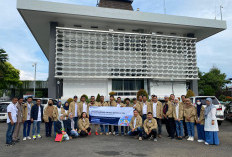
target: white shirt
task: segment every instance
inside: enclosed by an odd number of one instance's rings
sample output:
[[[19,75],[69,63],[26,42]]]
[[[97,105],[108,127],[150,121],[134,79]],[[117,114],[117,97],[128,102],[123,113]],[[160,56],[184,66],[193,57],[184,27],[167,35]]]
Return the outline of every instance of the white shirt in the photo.
[[[68,111],[69,110],[65,110],[65,114],[67,115]],[[69,119],[65,116],[64,120],[68,120]]]
[[[10,103],[7,107],[7,112],[8,114],[10,112],[11,114],[12,119],[15,124],[17,121],[17,114],[18,110],[16,106],[16,104]],[[8,115],[7,113],[7,123],[10,123],[11,122],[8,116]]]
[[[136,118],[135,116],[134,123],[134,129],[136,126]]]
[[[83,112],[86,112],[87,114],[87,107],[86,103],[83,103]]]
[[[77,103],[75,103],[75,116],[73,117],[78,117],[77,113],[78,107]]]
[[[58,111],[58,115],[62,114],[61,113],[61,106],[59,109],[57,106]]]
[[[121,105],[117,103],[117,107],[121,107]]]
[[[156,110],[157,106],[157,102],[155,103],[153,103],[153,117],[157,117],[156,114],[157,116]]]
[[[176,106],[176,116],[178,120],[179,118],[179,102]]]
[[[146,103],[143,103],[143,114],[147,114],[147,107]]]
[[[41,107],[39,106],[38,110],[38,114],[37,121],[41,121]]]
[[[31,104],[27,103],[27,120],[30,120],[31,118]]]

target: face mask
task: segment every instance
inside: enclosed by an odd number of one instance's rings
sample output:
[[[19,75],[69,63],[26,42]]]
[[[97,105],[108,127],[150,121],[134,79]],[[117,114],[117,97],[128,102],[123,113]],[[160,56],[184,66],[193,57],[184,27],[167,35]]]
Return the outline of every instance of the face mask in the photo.
[[[50,106],[52,106],[51,102],[49,105]]]
[[[201,105],[201,102],[197,102],[198,105]]]

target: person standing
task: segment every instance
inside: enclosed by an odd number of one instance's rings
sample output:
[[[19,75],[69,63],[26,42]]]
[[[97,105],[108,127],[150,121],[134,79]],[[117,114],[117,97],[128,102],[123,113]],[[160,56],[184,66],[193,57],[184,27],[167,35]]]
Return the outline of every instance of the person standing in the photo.
[[[89,117],[89,107],[87,101],[86,103],[86,98],[83,94],[83,96],[81,96],[81,100],[79,104],[78,111],[78,117],[81,117],[81,115],[84,111]]]
[[[138,97],[138,102],[141,106],[143,103],[143,96],[141,95],[139,96]]]
[[[202,104],[200,100],[198,99],[196,102],[197,107],[196,108],[196,118],[195,116],[197,128],[198,138],[198,142],[205,142],[205,133],[204,128],[205,114],[204,115],[205,109]]]
[[[15,127],[13,135],[13,140],[14,142],[18,142],[20,141],[19,136],[20,129],[22,124],[23,124],[23,111],[22,113],[23,107],[23,103],[22,105],[23,101],[23,98],[19,97],[21,98],[18,98],[18,102],[17,102],[16,106],[18,110],[17,115],[17,124],[16,122]]]
[[[62,102],[60,101],[58,101],[56,105],[57,106],[58,114],[59,115],[60,115],[63,107],[62,106]]]
[[[156,137],[157,135],[157,122],[155,118],[153,118],[153,114],[150,112],[147,113],[147,118],[144,122],[143,129],[144,127],[144,139],[148,139],[149,137],[149,140],[154,140],[156,143],[157,139]]]
[[[183,121],[184,133],[184,138],[187,137],[188,137],[188,133],[187,128],[185,121],[185,117],[183,117]],[[185,108],[186,107],[185,100],[186,99],[185,95],[182,95],[181,98],[181,104],[185,110]]]
[[[79,120],[78,121],[79,132],[81,133],[79,133],[81,137],[85,137],[88,136],[91,130],[89,123],[89,119],[86,112],[83,112],[81,115]]]
[[[147,97],[145,96],[143,96],[143,100],[141,104],[141,114],[143,121],[144,122],[147,118],[147,113],[151,111],[148,110],[152,108],[149,106],[150,104],[151,103],[147,102]]]
[[[174,99],[173,115],[176,125],[176,130],[177,138],[178,140],[182,140],[183,134],[183,121],[184,109],[183,105],[179,102],[179,99],[175,98],[177,99]]]
[[[206,101],[207,108],[206,106],[205,111],[205,124],[204,128],[205,134],[205,144],[207,145],[211,144],[209,145],[219,145],[218,131],[219,131],[216,115],[216,108],[212,102],[212,100],[211,98],[207,98]]]
[[[36,105],[33,105],[31,111],[31,122],[33,123],[33,127],[32,131],[33,139],[34,140],[37,138],[41,138],[40,131],[40,126],[42,121],[43,115],[43,106],[41,106],[41,100],[39,99],[36,100]],[[36,133],[37,130],[37,135]]]
[[[162,118],[163,114],[162,114],[163,112],[162,111],[163,107],[161,102],[159,100],[158,102],[158,97],[156,95],[152,95],[152,100],[150,105],[148,106],[152,108],[148,110],[151,111],[153,115],[153,118],[155,118],[157,122],[158,126],[158,137],[161,138],[162,128]]]
[[[12,140],[12,136],[14,131],[15,125],[15,124],[17,121],[17,116],[18,110],[16,106],[18,100],[15,96],[13,99],[12,97],[12,101],[7,107],[7,122],[8,128],[6,134],[6,146],[11,146],[15,143]]]
[[[45,123],[46,137],[51,137],[52,129],[52,125],[54,122],[54,128],[55,128],[56,128],[55,125],[55,124],[58,119],[59,115],[58,116],[58,111],[57,107],[53,105],[53,101],[51,100],[49,100],[48,105],[44,110],[43,118]],[[56,129],[54,129],[54,136],[56,135],[55,130]]]
[[[104,132],[108,137],[109,133],[108,132],[109,128],[108,130],[109,126],[110,125],[100,125],[101,130],[100,135],[103,135]],[[103,107],[108,106],[110,105],[108,103],[104,101],[104,96],[100,96],[100,99],[99,106]]]
[[[69,117],[69,104],[70,103],[66,102],[65,103],[61,110],[61,114],[63,114],[63,120],[65,129],[68,133],[69,135],[71,134],[67,131],[68,129],[67,128],[71,129],[69,125],[69,121],[68,123]]]
[[[91,101],[90,99],[89,107],[94,106],[99,106],[99,104],[97,101],[96,103],[95,96],[91,96]],[[99,135],[98,131],[99,127],[99,124],[91,124],[94,125],[95,131],[95,135],[98,136]]]
[[[117,101],[115,107],[123,107],[126,105],[122,103],[121,98],[122,97],[117,97]],[[114,130],[113,135],[118,136],[119,134],[118,126],[114,126]],[[124,133],[124,128],[125,127],[121,126],[121,134],[123,137]]]
[[[75,129],[79,128],[78,127],[78,123],[77,125],[78,119],[78,113],[79,103],[77,102],[78,98],[77,96],[74,96],[74,100],[70,103],[69,109],[69,113],[72,113],[74,115]]]
[[[33,105],[32,101],[32,97],[28,97],[27,100],[27,101],[23,106],[23,119],[24,123],[23,130],[23,139],[24,141],[28,139],[29,140],[31,139],[30,135],[31,125],[31,109]]]
[[[114,99],[114,96],[112,95],[110,95],[110,101],[108,103],[109,106],[116,107],[117,105]],[[115,132],[113,132],[113,127],[118,127],[116,126],[110,125],[109,128],[109,135],[110,133],[111,135],[112,131],[115,136]],[[114,128],[114,130],[115,130],[115,129]]]
[[[132,99],[133,103],[132,106],[135,111],[136,109],[139,113],[140,116],[141,114],[141,106],[139,102],[138,103],[136,98],[134,98]]]
[[[142,134],[143,130],[142,125],[142,119],[137,110],[135,110],[133,111],[134,115],[131,120],[129,125],[131,130],[131,131],[128,132],[129,137],[130,136],[134,136],[138,135],[139,137],[140,142],[142,139]]]
[[[174,139],[175,129],[175,124],[174,124],[175,122],[173,116],[173,106],[171,102],[169,100],[169,96],[165,96],[164,98],[165,102],[163,108],[163,114],[165,121],[166,125],[166,129],[168,133],[168,137],[171,137],[169,138]]]
[[[196,110],[194,106],[192,104],[189,98],[188,98],[185,100],[186,106],[184,110],[184,114],[185,120],[187,127],[189,138],[186,140],[190,141],[194,141],[194,133],[195,135],[194,126],[195,118],[196,114]]]

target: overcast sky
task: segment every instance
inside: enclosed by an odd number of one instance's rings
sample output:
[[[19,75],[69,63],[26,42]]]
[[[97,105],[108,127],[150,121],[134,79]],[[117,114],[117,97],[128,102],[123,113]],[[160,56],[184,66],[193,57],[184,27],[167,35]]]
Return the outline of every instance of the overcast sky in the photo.
[[[186,16],[213,19],[215,18],[220,19],[220,5],[223,4],[223,19],[227,21],[227,30],[202,41],[197,44],[197,56],[198,66],[202,72],[207,72],[211,67],[215,66],[219,68],[222,72],[226,73],[228,77],[232,78],[232,56],[231,52],[232,40],[232,0],[166,0],[166,6],[167,14],[174,15]],[[16,0],[0,0],[0,6],[1,10],[0,17],[0,47],[6,50],[9,55],[9,61],[21,72],[20,76],[22,80],[29,80],[33,79],[33,69],[32,64],[37,61],[37,80],[46,80],[48,76],[48,61],[21,17],[16,8]],[[164,0],[134,0],[133,6],[135,10],[139,7],[141,12],[164,13],[163,4]],[[60,2],[83,5],[96,6],[96,0],[45,0],[47,1]]]

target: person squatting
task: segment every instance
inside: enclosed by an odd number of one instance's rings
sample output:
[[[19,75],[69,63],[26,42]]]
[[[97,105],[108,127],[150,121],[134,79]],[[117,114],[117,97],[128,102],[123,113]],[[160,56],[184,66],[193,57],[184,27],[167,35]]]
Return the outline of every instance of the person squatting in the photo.
[[[31,140],[30,132],[32,127],[32,139],[34,140],[42,138],[40,131],[40,126],[43,120],[45,123],[45,136],[48,138],[52,137],[52,130],[56,142],[59,137],[62,137],[60,141],[67,141],[79,137],[91,136],[91,128],[94,129],[93,133],[97,136],[102,134],[118,136],[119,134],[119,126],[106,125],[90,124],[89,119],[89,106],[100,106],[125,107],[134,107],[133,116],[128,127],[120,126],[121,136],[127,135],[129,136],[133,136],[139,140],[148,139],[156,142],[158,138],[162,138],[162,124],[165,124],[169,139],[174,139],[181,140],[185,138],[189,141],[194,141],[195,134],[195,123],[197,128],[198,142],[203,142],[207,145],[219,145],[218,132],[218,126],[216,116],[216,109],[211,98],[206,98],[206,107],[204,107],[201,101],[197,99],[196,106],[193,105],[190,99],[185,97],[185,95],[181,95],[181,101],[172,94],[169,96],[164,96],[164,103],[161,103],[156,95],[152,95],[151,101],[148,101],[146,96],[139,96],[137,101],[136,97],[130,101],[130,99],[126,98],[123,103],[120,96],[115,100],[114,96],[110,96],[110,101],[106,102],[103,95],[100,98],[100,102],[95,101],[95,96],[91,96],[90,103],[86,103],[86,99],[83,95],[78,103],[78,97],[74,96],[73,100],[70,104],[66,102],[62,105],[61,101],[54,105],[52,100],[49,100],[47,105],[45,107],[41,106],[41,100],[37,99],[35,104],[32,103],[32,97],[28,97],[26,102],[23,105],[23,98],[12,98],[12,102],[7,106],[7,122],[8,128],[6,134],[6,145],[11,146],[20,141],[19,134],[21,126],[23,126],[23,141]]]

